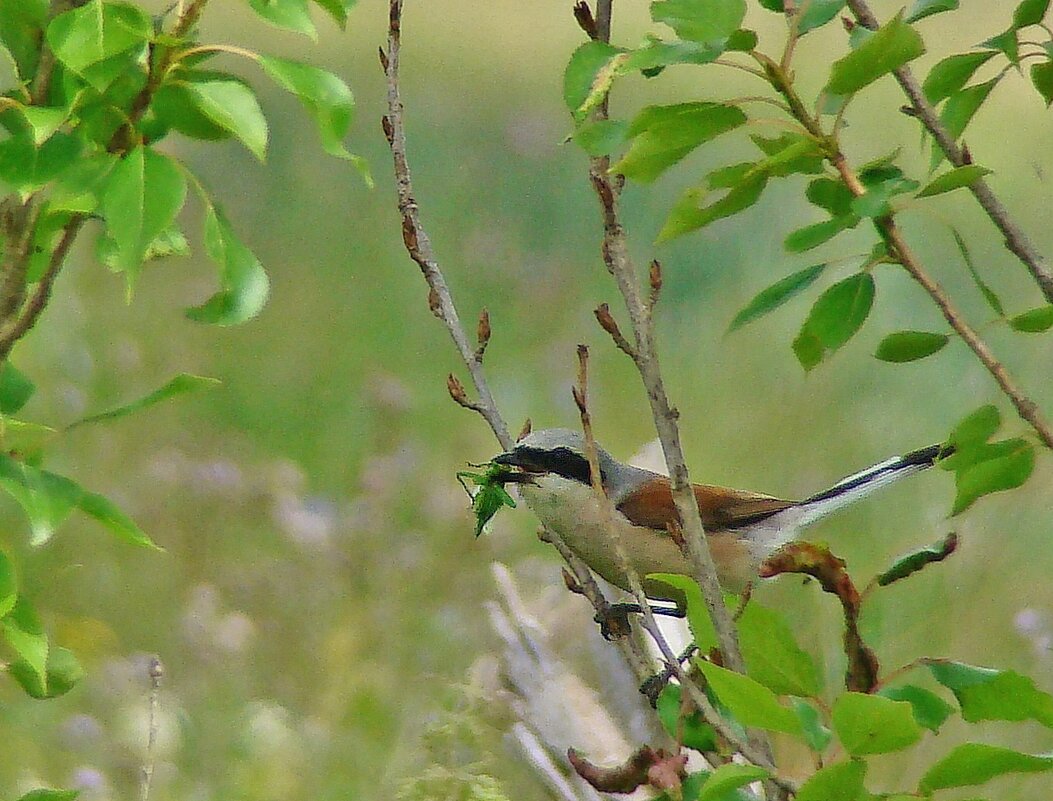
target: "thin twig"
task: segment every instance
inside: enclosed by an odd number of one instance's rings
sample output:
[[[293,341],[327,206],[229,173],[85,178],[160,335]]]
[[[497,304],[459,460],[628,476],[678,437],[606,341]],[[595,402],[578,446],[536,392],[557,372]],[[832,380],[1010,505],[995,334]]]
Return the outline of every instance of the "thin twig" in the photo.
[[[673,672],[687,689],[691,697],[702,709],[707,719],[736,750],[753,763],[775,772],[773,760],[766,749],[752,742],[744,742],[725,722],[696,683],[689,678],[681,667],[679,657],[675,654],[658,625],[638,573],[628,559],[624,546],[612,521],[607,527],[620,567],[627,577],[631,593],[639,606],[644,630],[649,634],[661,653],[668,670]],[[588,403],[588,350],[586,346],[578,345],[578,384],[574,389],[574,399],[579,410],[593,489],[602,508],[611,516],[615,513],[603,488],[596,444],[593,434]]]
[[[1020,417],[1031,425],[1046,446],[1053,449],[1053,430],[1042,415],[1036,403],[1025,394],[979,334],[971,327],[943,289],[925,270],[907,243],[892,213],[874,219],[874,223],[890,248],[892,258],[903,266],[934,302],[946,320],[993,377],[1004,394],[1008,397]],[[786,99],[798,121],[814,135],[823,139],[826,144],[826,157],[838,172],[844,184],[855,197],[866,195],[866,188],[839,148],[836,132],[830,136],[825,135],[818,118],[807,110],[785,72],[769,59],[755,54],[767,73],[775,89]]]
[[[724,605],[715,564],[707,543],[697,503],[691,486],[679,436],[678,413],[669,402],[659,368],[650,305],[643,298],[628,247],[626,234],[619,215],[618,204],[619,187],[608,173],[609,161],[606,157],[592,157],[590,161],[589,178],[600,202],[604,228],[602,252],[606,267],[615,279],[628,311],[634,335],[634,360],[648,395],[656,427],[670,474],[673,499],[679,515],[686,543],[686,550],[716,630],[726,665],[734,671],[745,672],[733,624]],[[610,17],[611,0],[598,0],[597,19]],[[599,114],[607,116],[601,108]]]
[[[153,655],[150,659],[148,666],[148,673],[150,680],[150,686],[148,720],[148,734],[147,745],[140,777],[140,784],[139,801],[148,801],[150,793],[155,764],[156,743],[159,724],[159,700],[161,681],[163,677],[163,666],[159,657]]]
[[[978,178],[968,185],[969,190],[1004,237],[1006,247],[1027,267],[1048,302],[1053,304],[1053,274],[1046,259],[1041,255],[1030,239],[1010,216],[1008,211],[983,178]],[[912,105],[913,113],[923,124],[953,166],[958,167],[968,163],[966,151],[958,145],[925,96],[920,85],[907,65],[894,70],[894,75]],[[865,0],[848,0],[848,6],[860,24],[872,30],[878,28],[878,21]]]
[[[399,76],[402,0],[391,0],[390,9],[387,51],[381,51],[381,61],[386,74],[388,110],[382,124],[392,153],[398,196],[398,206],[402,216],[404,243],[410,256],[419,266],[429,286],[430,305],[445,325],[471,377],[478,399],[479,412],[490,426],[502,447],[510,449],[513,445],[507,426],[498,410],[481,364],[475,358],[475,351],[456,311],[451,293],[435,256],[429,239],[420,221],[418,204],[415,198],[406,150],[406,141],[399,85]],[[578,589],[589,601],[599,616],[605,615],[610,605],[585,563],[552,531],[544,530],[541,537],[554,546],[568,565]],[[615,641],[639,683],[652,674],[647,656],[634,638],[624,637]]]
[[[1053,449],[1053,430],[1043,416],[1036,403],[1024,393],[987,344],[967,322],[938,282],[928,274],[906,241],[893,215],[889,214],[873,220],[891,248],[893,256],[926,292],[937,306],[946,321],[972,351],[995,380],[1002,391],[1009,399],[1020,417],[1031,425],[1046,446]],[[833,165],[841,175],[844,183],[855,196],[862,196],[866,191],[865,187],[849,166],[843,155],[839,153],[833,160]]]

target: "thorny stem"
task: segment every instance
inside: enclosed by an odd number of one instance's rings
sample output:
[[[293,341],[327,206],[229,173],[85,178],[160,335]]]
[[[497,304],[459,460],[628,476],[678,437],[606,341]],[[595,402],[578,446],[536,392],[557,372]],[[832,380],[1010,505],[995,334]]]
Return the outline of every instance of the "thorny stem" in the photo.
[[[478,397],[478,411],[490,426],[502,447],[509,449],[514,444],[490,390],[485,374],[456,311],[450,290],[435,256],[429,239],[420,221],[419,208],[414,194],[406,149],[406,141],[399,78],[402,0],[391,0],[387,46],[387,52],[381,52],[381,60],[386,74],[388,108],[382,124],[392,153],[397,186],[398,205],[403,221],[404,243],[411,258],[419,265],[430,290],[429,304],[446,327],[468,370]],[[610,606],[587,566],[555,533],[545,530],[542,537],[554,546],[567,563],[580,590],[600,616],[604,615]],[[637,639],[622,637],[615,641],[638,683],[651,676],[650,661]]]
[[[969,190],[1004,237],[1006,247],[1027,267],[1048,302],[1053,304],[1053,274],[1046,259],[1041,255],[1030,239],[1010,216],[1008,211],[983,178],[978,178],[968,185]],[[894,70],[893,74],[911,103],[914,115],[921,121],[953,166],[958,167],[967,163],[966,154],[940,120],[938,115],[923,93],[921,87],[908,66],[904,66]],[[865,0],[848,0],[847,4],[860,24],[869,29],[878,29],[878,21]]]
[[[874,224],[889,247],[891,257],[907,271],[932,299],[949,325],[966,344],[995,380],[1000,389],[1007,396],[1021,418],[1031,425],[1046,446],[1053,449],[1053,430],[1043,417],[1036,403],[1027,396],[977,332],[968,323],[938,282],[929,275],[909,246],[892,213],[874,219]],[[793,87],[787,74],[769,59],[759,56],[774,88],[786,99],[798,121],[813,135],[825,142],[826,156],[852,194],[858,197],[866,194],[866,188],[849,164],[840,149],[836,134],[825,135],[817,117],[809,113]]]

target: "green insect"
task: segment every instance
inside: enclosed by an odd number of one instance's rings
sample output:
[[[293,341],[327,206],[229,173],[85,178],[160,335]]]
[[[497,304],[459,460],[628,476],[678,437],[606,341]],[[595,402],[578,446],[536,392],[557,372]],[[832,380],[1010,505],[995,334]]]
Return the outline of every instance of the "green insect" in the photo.
[[[517,504],[504,487],[507,482],[515,480],[506,466],[490,463],[480,465],[469,465],[473,467],[486,467],[484,472],[461,471],[455,475],[472,500],[472,508],[476,518],[475,536],[480,536],[486,525],[497,513],[504,506],[515,508]],[[469,486],[469,482],[478,488],[473,492]]]

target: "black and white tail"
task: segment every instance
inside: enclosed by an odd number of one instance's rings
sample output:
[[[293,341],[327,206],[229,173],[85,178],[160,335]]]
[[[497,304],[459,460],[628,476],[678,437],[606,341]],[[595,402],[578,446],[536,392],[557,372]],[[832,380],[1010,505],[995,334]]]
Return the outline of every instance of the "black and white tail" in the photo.
[[[950,456],[953,452],[953,446],[934,445],[900,456],[894,457],[843,479],[828,489],[798,502],[795,506],[794,523],[800,527],[807,526],[893,482],[933,466],[938,459]]]

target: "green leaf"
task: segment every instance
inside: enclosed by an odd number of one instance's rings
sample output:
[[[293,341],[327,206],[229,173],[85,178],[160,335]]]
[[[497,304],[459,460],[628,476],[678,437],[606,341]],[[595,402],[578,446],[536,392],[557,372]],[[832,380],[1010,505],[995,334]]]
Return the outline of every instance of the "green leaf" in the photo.
[[[917,195],[918,199],[946,193],[971,184],[978,179],[989,174],[993,171],[979,165],[970,164],[954,168],[930,181]]]
[[[313,40],[317,40],[317,32],[310,16],[307,0],[249,0],[249,4],[259,16],[274,26],[306,35]]]
[[[26,675],[29,686],[35,692],[42,693],[46,692],[46,669],[49,647],[48,640],[40,621],[28,600],[23,596],[19,596],[13,608],[0,622],[0,630],[9,646],[26,665]]]
[[[25,692],[32,697],[40,700],[58,697],[68,692],[84,677],[83,668],[72,651],[61,647],[53,647],[48,650],[43,689],[40,685],[39,677],[32,666],[24,659],[17,660],[8,666],[8,672],[22,687]]]
[[[959,451],[988,441],[1000,427],[1001,419],[998,409],[994,405],[988,404],[979,408],[965,417],[957,424],[952,433],[949,440]]]
[[[25,511],[31,526],[31,545],[38,546],[49,540],[57,527],[66,520],[83,495],[83,490],[74,482],[69,479],[18,461],[4,453],[0,453],[0,487],[14,498]]]
[[[577,128],[571,138],[577,144],[590,156],[601,156],[608,155],[620,149],[626,141],[630,123],[622,120],[603,119],[587,121]]]
[[[824,177],[811,181],[806,190],[806,197],[812,204],[824,209],[833,217],[842,217],[850,214],[851,204],[855,196],[840,180]]]
[[[995,78],[987,82],[969,87],[958,92],[949,97],[941,113],[941,122],[953,139],[958,140],[975,114],[994,88],[999,79]],[[942,150],[935,146],[929,167],[934,169],[944,157]]]
[[[73,801],[79,796],[79,791],[75,790],[37,789],[27,793],[19,798],[18,801]]]
[[[695,580],[687,576],[668,573],[647,574],[646,579],[660,582],[684,593],[688,624],[694,641],[702,653],[706,653],[718,645],[718,638],[706,605],[701,589]]]
[[[642,182],[651,182],[669,167],[682,159],[698,146],[747,122],[746,116],[738,107],[706,102],[696,102],[665,106],[651,106],[642,110],[633,121],[628,132],[633,139],[631,147],[621,160],[611,167],[611,171]]]
[[[832,732],[823,724],[821,714],[814,706],[803,699],[791,697],[790,702],[801,723],[803,736],[810,749],[817,753],[823,753],[832,739]]]
[[[809,371],[821,363],[825,349],[820,339],[806,327],[802,328],[792,344],[792,349],[799,362],[805,370]]]
[[[729,333],[757,319],[779,307],[811,285],[825,269],[826,264],[817,264],[794,273],[778,281],[760,292],[734,317],[728,328]]]
[[[808,251],[825,243],[844,230],[851,228],[859,223],[860,218],[854,214],[850,214],[802,227],[788,234],[784,241],[784,248],[791,253],[799,253]]]
[[[959,0],[916,0],[907,13],[906,22],[913,23],[919,20],[932,15],[944,12],[958,9],[959,5]]]
[[[672,27],[681,39],[699,42],[708,42],[727,38],[741,28],[746,13],[746,0],[657,0],[651,4],[651,16],[654,21],[664,23]]]
[[[475,537],[481,536],[485,527],[502,507],[516,508],[516,504],[504,487],[508,480],[509,475],[507,467],[492,462],[483,474],[466,471],[457,473],[457,477],[467,491],[465,480],[470,481],[479,488],[474,494],[469,491],[473,501],[472,508],[476,518]]]
[[[172,72],[173,77],[161,85],[155,93],[150,108],[156,119],[163,127],[171,129],[191,138],[208,141],[222,140],[232,136],[230,130],[216,123],[202,111],[191,89],[192,84],[228,80],[232,77],[222,73],[202,72],[177,69]]]
[[[1041,24],[1049,8],[1050,0],[1023,0],[1017,6],[1014,11],[1013,18],[1013,28],[1018,29],[1029,26]]]
[[[657,238],[657,243],[662,243],[692,231],[697,230],[719,220],[736,214],[755,204],[760,197],[767,183],[767,176],[761,173],[733,188],[717,200],[705,206],[700,206],[699,202],[707,194],[702,190],[696,188],[687,190],[671,211]]]
[[[1047,108],[1053,103],[1053,61],[1044,61],[1039,63],[1032,65],[1030,69],[1030,76],[1033,84],[1045,101]]]
[[[956,534],[951,533],[932,546],[916,549],[896,560],[893,565],[874,579],[879,586],[886,586],[906,578],[923,569],[928,565],[945,560],[957,549],[958,539]]]
[[[982,784],[995,777],[1012,773],[1024,773],[1043,772],[1053,769],[1053,755],[1031,755],[1000,747],[977,743],[967,743],[954,748],[949,755],[932,766],[919,782],[919,792],[929,796],[934,790]]]
[[[698,710],[681,717],[682,701],[682,688],[675,684],[667,684],[658,697],[657,706],[657,713],[664,728],[669,735],[684,746],[704,753],[714,751],[717,747],[716,734],[712,726],[706,722]]]
[[[320,133],[324,150],[331,155],[349,160],[352,156],[343,145],[343,140],[349,130],[355,106],[353,95],[349,87],[333,73],[298,62],[266,56],[260,56],[260,65],[281,86],[296,95],[314,119]]]
[[[75,165],[82,149],[81,139],[73,135],[57,132],[36,148],[29,135],[12,136],[0,142],[0,181],[23,193],[41,188]]]
[[[954,711],[950,705],[934,693],[918,686],[909,684],[893,688],[885,688],[880,691],[881,695],[895,701],[905,701],[911,705],[915,719],[919,725],[928,729],[937,734],[941,726]]]
[[[700,790],[697,801],[726,801],[728,794],[737,789],[770,776],[770,772],[757,766],[732,763],[727,763],[715,769],[705,781]]]
[[[142,49],[151,38],[153,31],[150,19],[142,10],[131,4],[90,0],[86,4],[55,17],[47,27],[47,39],[57,59],[75,73],[83,74],[89,67],[134,49]]]
[[[136,400],[104,412],[88,416],[72,423],[66,428],[69,430],[82,425],[118,419],[132,414],[176,396],[204,389],[214,388],[221,383],[218,379],[183,373],[173,378],[156,390]]]
[[[866,763],[854,760],[829,765],[815,772],[800,788],[796,796],[796,801],[858,801],[862,801],[864,790],[863,783],[866,772]]]
[[[16,413],[23,408],[35,391],[35,385],[6,359],[0,369],[0,414],[11,415]]]
[[[627,58],[621,63],[620,72],[628,73],[639,70],[647,77],[652,77],[660,73],[665,67],[676,64],[704,64],[712,62],[724,52],[722,47],[712,44],[679,41],[675,42],[665,42],[651,36],[643,46],[627,54]]]
[[[1017,331],[1032,333],[1044,332],[1053,326],[1053,305],[1045,305],[1017,315],[1008,320],[1010,327]]]
[[[988,51],[954,55],[939,61],[930,71],[923,84],[923,92],[930,103],[935,104],[959,91],[979,68],[994,56],[993,52]]]
[[[928,663],[929,670],[938,682],[953,692],[961,708],[963,719],[969,722],[992,720],[1020,721],[1034,720],[1049,728],[1053,728],[1053,696],[1038,689],[1032,679],[1013,671],[1000,671],[947,660],[934,660]]]
[[[702,660],[695,661],[719,700],[742,725],[801,735],[801,724],[793,710],[781,705],[773,692],[753,679]]]
[[[804,325],[807,330],[819,339],[825,349],[836,350],[846,343],[859,329],[869,314],[874,299],[875,287],[872,275],[867,272],[860,272],[831,286],[815,302]]]
[[[875,357],[883,361],[895,363],[903,363],[924,358],[937,352],[945,346],[949,340],[948,335],[936,333],[917,331],[901,331],[886,336],[879,344],[875,353]]]
[[[226,218],[214,206],[209,206],[205,220],[204,242],[207,253],[220,267],[221,290],[202,305],[187,310],[186,314],[191,320],[218,325],[232,325],[244,322],[256,316],[262,309],[266,301],[269,285],[266,273],[254,254],[238,239]]]
[[[48,20],[48,0],[0,0],[0,40],[13,57],[18,79],[28,82],[35,74],[39,57],[41,36]]]
[[[956,229],[951,229],[957,245],[969,272],[988,304],[999,317],[1004,317],[1005,313],[1003,305],[997,295],[979,275],[967,246],[964,240]]]
[[[10,560],[4,552],[0,550],[0,620],[14,609],[17,599],[17,578]]]
[[[348,13],[356,4],[357,0],[315,0],[315,2],[329,14],[343,31],[346,27]]]
[[[1005,452],[1001,452],[993,458],[984,459],[959,471],[956,480],[956,495],[951,515],[959,514],[984,495],[1015,488],[1024,484],[1033,471],[1035,459],[1034,446],[1025,439],[1005,440]]]
[[[802,36],[813,30],[826,24],[837,16],[845,6],[846,0],[811,0],[806,6],[803,2],[800,6],[803,10],[799,15],[797,23],[798,35]]]
[[[19,109],[29,125],[32,132],[34,145],[39,146],[53,135],[66,120],[69,116],[69,109],[60,107],[23,106]]]
[[[848,753],[854,756],[862,756],[897,751],[911,746],[921,738],[922,732],[915,719],[911,704],[876,695],[854,692],[845,692],[835,702],[832,709],[832,722],[834,730]]]
[[[570,58],[563,77],[563,93],[565,102],[577,121],[583,120],[590,110],[585,108],[587,101],[599,92],[605,93],[614,77],[611,65],[614,59],[625,54],[622,50],[600,41],[590,41],[577,48]],[[592,103],[592,109],[602,101],[602,97]]]
[[[820,692],[820,682],[817,668],[812,657],[797,644],[792,631],[784,616],[776,611],[750,602],[738,620],[738,633],[743,657],[746,663],[748,675],[779,695],[814,696]]]
[[[200,112],[215,124],[228,131],[237,138],[262,162],[265,158],[268,135],[267,122],[252,90],[242,82],[235,80],[218,80],[189,84],[187,88],[193,101]]]
[[[823,172],[824,157],[813,139],[799,134],[788,132],[776,137],[765,137],[755,134],[750,135],[751,141],[768,157],[757,165],[757,169],[762,169],[774,176],[785,176],[797,173],[812,174],[819,174]]]
[[[1019,66],[1020,57],[1019,52],[1019,34],[1015,28],[1011,27],[1005,31],[982,42],[980,46],[990,48],[994,50],[1002,52],[1014,66]]]
[[[102,196],[102,210],[106,220],[108,232],[117,245],[116,262],[118,269],[125,273],[130,294],[148,248],[155,238],[171,224],[184,204],[186,193],[186,181],[183,172],[170,158],[149,148],[140,146],[128,153],[109,174]]]
[[[925,52],[925,46],[919,34],[903,21],[902,12],[878,30],[856,49],[834,63],[825,92],[837,95],[846,95],[854,93],[881,77],[902,66]]]
[[[108,499],[101,495],[88,492],[84,492],[77,502],[79,510],[98,521],[114,535],[128,543],[133,545],[161,550],[137,524]]]

